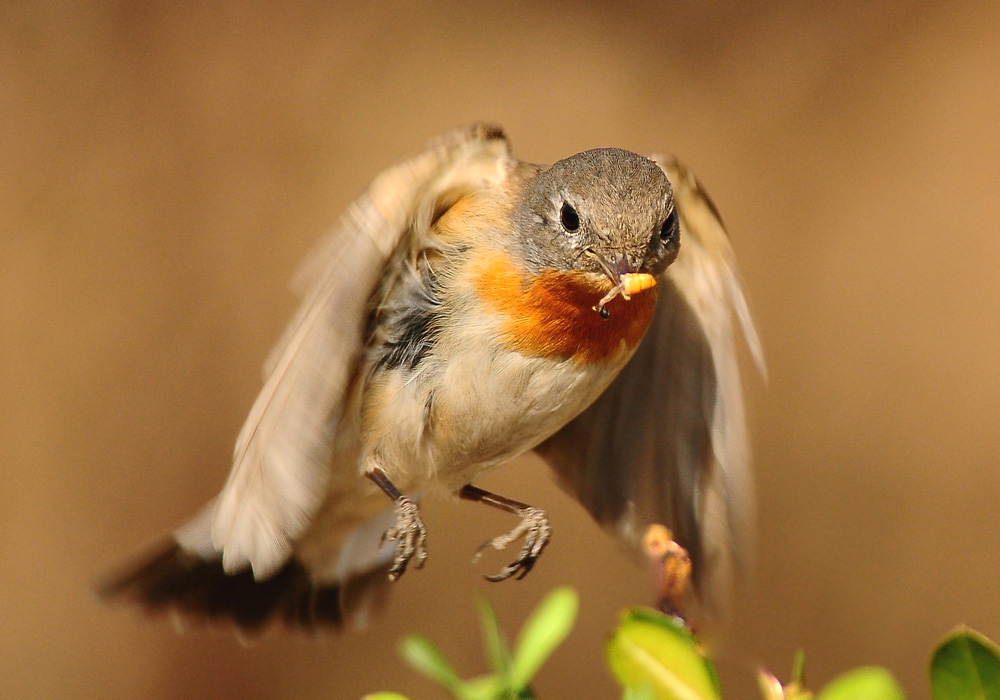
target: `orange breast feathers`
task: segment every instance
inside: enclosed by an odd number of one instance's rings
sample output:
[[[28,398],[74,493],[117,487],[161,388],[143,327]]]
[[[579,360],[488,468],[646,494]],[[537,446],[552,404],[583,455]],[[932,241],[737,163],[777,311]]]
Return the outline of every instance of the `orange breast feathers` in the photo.
[[[656,287],[634,294],[628,302],[619,295],[606,305],[611,317],[604,319],[593,308],[610,287],[610,281],[603,286],[581,272],[549,270],[531,278],[501,251],[472,260],[469,271],[477,294],[489,310],[504,317],[501,328],[504,339],[511,347],[529,355],[596,363],[614,360],[624,351],[631,352],[641,340],[653,317],[657,295]]]

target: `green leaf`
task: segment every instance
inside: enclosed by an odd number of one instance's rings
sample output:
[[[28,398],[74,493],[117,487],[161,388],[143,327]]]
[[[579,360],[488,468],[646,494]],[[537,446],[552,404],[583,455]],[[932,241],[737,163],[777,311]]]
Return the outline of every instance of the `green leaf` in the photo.
[[[651,685],[647,684],[640,685],[626,688],[623,695],[623,700],[656,700],[656,696]]]
[[[369,694],[363,697],[362,700],[407,700],[409,699],[400,694],[392,692],[377,692],[379,693]]]
[[[641,608],[633,608],[625,612],[617,629],[608,643],[607,652],[608,660],[613,672],[624,687],[629,688],[647,684],[652,686],[656,700],[719,700],[721,696],[714,667],[702,654],[696,639],[671,618],[652,610]]]
[[[971,629],[959,627],[941,642],[931,660],[931,681],[934,700],[1000,700],[1000,651],[994,643]]]
[[[495,674],[490,674],[463,681],[462,687],[455,690],[455,696],[461,700],[496,700],[500,698],[512,697],[507,691],[503,678]]]
[[[526,687],[538,670],[554,650],[567,636],[575,621],[579,604],[578,596],[572,588],[560,587],[550,592],[536,608],[521,629],[508,673],[509,688],[516,692]]]
[[[827,685],[817,694],[816,700],[905,700],[905,694],[890,672],[880,667],[862,667],[843,674]]]
[[[795,684],[800,687],[804,687],[805,683],[805,674],[804,670],[805,666],[805,657],[804,650],[800,649],[796,651],[793,661],[792,669],[789,682]]]
[[[433,641],[423,635],[413,635],[402,638],[399,647],[399,652],[402,658],[414,669],[456,694],[462,683],[453,667]]]
[[[477,592],[476,597],[476,604],[480,619],[484,651],[487,661],[492,669],[498,673],[506,673],[510,663],[510,657],[509,648],[506,636],[500,626],[498,618],[494,607],[486,597]]]

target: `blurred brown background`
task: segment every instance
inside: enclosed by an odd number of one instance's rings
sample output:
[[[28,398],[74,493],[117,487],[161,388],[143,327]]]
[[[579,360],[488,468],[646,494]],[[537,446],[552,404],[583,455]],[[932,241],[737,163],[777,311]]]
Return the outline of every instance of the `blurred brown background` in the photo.
[[[937,638],[961,621],[997,638],[1000,523],[1000,283],[1000,6],[996,3],[815,3],[783,8],[711,2],[651,3],[374,4],[360,11],[327,3],[225,4],[4,2],[0,7],[0,417],[0,696],[15,698],[352,698],[384,688],[431,699],[441,694],[398,662],[394,642],[405,631],[423,631],[437,639],[466,675],[484,670],[474,621],[473,590],[486,589],[512,631],[551,586],[570,582],[582,592],[582,620],[536,684],[542,698],[616,696],[600,653],[620,606],[648,601],[645,577],[529,460],[488,483],[551,509],[555,541],[528,579],[490,587],[467,561],[475,545],[512,523],[469,504],[438,502],[427,507],[433,552],[427,568],[402,579],[389,610],[368,632],[311,643],[278,631],[246,649],[225,635],[175,634],[170,625],[96,603],[89,586],[109,564],[182,520],[222,485],[233,440],[259,385],[259,367],[295,303],[285,284],[300,258],[377,171],[453,125],[484,118],[504,124],[522,158],[544,163],[597,145],[674,151],[695,168],[725,215],[739,255],[770,366],[770,383],[747,377],[760,517],[757,584],[745,592],[725,666],[730,697],[749,697],[748,672],[761,663],[785,675],[795,649],[804,647],[815,686],[855,664],[887,664],[916,698],[926,696],[926,659]]]

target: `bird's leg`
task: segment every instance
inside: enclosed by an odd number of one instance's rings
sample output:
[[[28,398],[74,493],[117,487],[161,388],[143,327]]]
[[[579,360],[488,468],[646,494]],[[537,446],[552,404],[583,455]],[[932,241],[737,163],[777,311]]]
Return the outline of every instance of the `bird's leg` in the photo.
[[[483,550],[489,547],[500,551],[524,535],[524,544],[516,561],[504,567],[498,575],[484,577],[489,581],[498,582],[516,575],[518,579],[522,578],[530,571],[539,555],[550,539],[551,531],[547,516],[543,510],[489,492],[470,485],[466,485],[458,492],[461,498],[483,503],[520,516],[521,522],[511,531],[486,542],[478,548],[473,561],[477,561]]]
[[[417,503],[402,494],[392,483],[384,471],[376,467],[364,474],[395,502],[396,521],[383,535],[383,541],[397,541],[395,558],[388,574],[390,580],[395,582],[404,572],[412,559],[416,568],[422,568],[427,557],[426,540],[426,528],[422,520]]]

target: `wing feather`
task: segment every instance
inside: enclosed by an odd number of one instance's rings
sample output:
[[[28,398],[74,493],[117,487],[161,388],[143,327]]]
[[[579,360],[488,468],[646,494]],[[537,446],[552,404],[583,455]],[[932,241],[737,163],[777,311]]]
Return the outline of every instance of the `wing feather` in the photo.
[[[762,352],[748,312],[731,245],[716,209],[689,171],[674,159],[653,156],[671,181],[681,225],[681,249],[677,259],[662,276],[656,317],[634,357],[597,402],[537,449],[551,465],[564,485],[598,521],[636,545],[647,523],[666,524],[694,556],[696,576],[706,568],[726,568],[732,554],[743,555],[753,499],[748,467],[749,457],[733,320],[737,318],[754,358],[763,372]]]
[[[332,440],[350,382],[355,358],[361,347],[367,303],[389,258],[408,232],[426,231],[436,210],[457,192],[503,178],[509,162],[509,146],[502,132],[493,126],[478,125],[454,131],[435,141],[424,152],[383,172],[351,207],[297,276],[304,300],[265,365],[265,382],[236,441],[232,470],[217,500],[211,522],[211,540],[228,574],[252,567],[256,579],[266,579],[279,570],[291,554],[293,543],[306,530],[323,501],[329,476]]]

